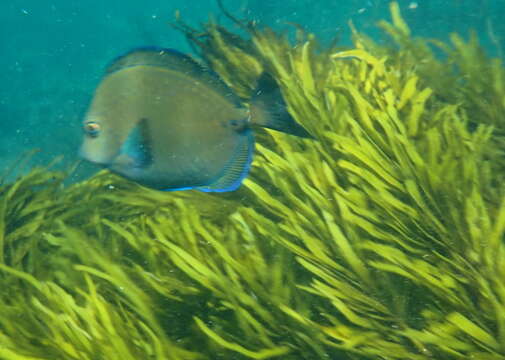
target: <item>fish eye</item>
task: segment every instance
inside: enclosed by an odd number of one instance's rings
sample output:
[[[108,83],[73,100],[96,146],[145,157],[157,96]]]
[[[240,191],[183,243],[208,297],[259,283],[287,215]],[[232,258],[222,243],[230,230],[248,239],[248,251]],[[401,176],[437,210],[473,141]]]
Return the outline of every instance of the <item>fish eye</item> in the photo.
[[[83,127],[84,131],[86,134],[87,135],[94,138],[98,136],[100,132],[100,126],[98,123],[94,122],[86,122]]]

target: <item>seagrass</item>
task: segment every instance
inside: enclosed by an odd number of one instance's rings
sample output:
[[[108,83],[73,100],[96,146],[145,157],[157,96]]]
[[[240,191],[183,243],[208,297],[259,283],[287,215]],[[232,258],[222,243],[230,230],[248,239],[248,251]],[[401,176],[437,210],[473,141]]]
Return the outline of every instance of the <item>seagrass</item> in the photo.
[[[486,57],[474,33],[467,39],[454,33],[449,43],[414,37],[394,1],[391,5],[392,21],[378,24],[391,40],[379,45],[354,28],[352,48],[323,47],[313,35],[300,33],[294,44],[285,34],[236,20],[248,35],[239,36],[211,21],[201,29],[191,29],[180,20],[176,23],[210,67],[246,100],[262,70],[272,73],[281,87],[292,116],[312,133],[317,141],[304,140],[269,131],[260,133],[251,175],[238,191],[228,194],[206,194],[192,191],[165,193],[148,190],[103,171],[87,181],[64,187],[65,173],[39,168],[0,188],[0,359],[293,359],[505,359],[505,122],[505,70],[499,60]]]

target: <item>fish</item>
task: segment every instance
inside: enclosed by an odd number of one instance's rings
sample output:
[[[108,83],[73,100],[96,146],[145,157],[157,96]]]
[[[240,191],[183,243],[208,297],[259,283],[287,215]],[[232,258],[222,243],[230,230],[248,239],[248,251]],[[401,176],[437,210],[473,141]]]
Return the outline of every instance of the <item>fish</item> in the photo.
[[[205,192],[224,192],[237,190],[250,171],[254,150],[254,132],[261,126],[305,138],[313,137],[289,115],[279,87],[272,75],[265,73],[260,76],[250,102],[245,104],[216,73],[190,56],[170,48],[144,47],[134,49],[116,58],[107,67],[95,91],[82,123],[83,137],[80,154],[84,159],[143,186],[158,190],[170,191],[194,189]]]

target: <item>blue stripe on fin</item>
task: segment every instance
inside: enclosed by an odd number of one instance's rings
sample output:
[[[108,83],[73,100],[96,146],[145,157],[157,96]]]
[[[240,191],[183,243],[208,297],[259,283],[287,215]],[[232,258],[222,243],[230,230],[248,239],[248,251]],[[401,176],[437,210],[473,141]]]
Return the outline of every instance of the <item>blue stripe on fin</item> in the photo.
[[[192,186],[188,187],[174,188],[165,189],[161,189],[161,191],[170,192],[175,191],[179,191],[190,190],[195,189],[195,187],[191,187]]]
[[[205,186],[196,187],[195,189],[205,192],[225,192],[237,190],[242,182],[247,176],[250,170],[253,157],[254,145],[254,137],[251,130],[246,130],[240,134],[240,139],[234,154],[223,170],[221,176],[214,182]]]

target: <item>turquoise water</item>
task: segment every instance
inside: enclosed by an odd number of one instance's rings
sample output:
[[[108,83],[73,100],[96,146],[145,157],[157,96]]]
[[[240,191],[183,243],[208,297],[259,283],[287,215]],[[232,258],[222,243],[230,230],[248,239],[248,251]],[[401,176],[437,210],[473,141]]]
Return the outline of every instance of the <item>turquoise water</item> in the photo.
[[[140,45],[155,45],[174,48],[189,52],[189,48],[182,36],[168,25],[177,9],[186,21],[194,25],[206,21],[211,13],[226,23],[214,1],[195,0],[190,3],[181,0],[163,1],[147,0],[143,1],[62,1],[2,1],[0,8],[0,40],[2,44],[0,98],[0,170],[11,164],[24,152],[34,148],[42,150],[34,159],[35,163],[44,164],[61,154],[65,155],[65,164],[77,160],[77,150],[80,139],[80,120],[105,65],[118,54]],[[337,34],[343,44],[349,43],[349,21],[370,35],[377,36],[375,25],[377,20],[388,17],[388,0],[356,1],[304,0],[279,2],[256,0],[224,1],[227,8],[239,18],[248,18],[276,28],[287,28],[286,22],[296,22],[328,41]],[[405,17],[416,35],[445,39],[452,30],[466,35],[470,28],[476,29],[482,42],[490,53],[497,55],[504,46],[505,22],[500,21],[500,14],[505,13],[505,0],[421,0],[400,2]],[[88,173],[93,170],[84,168],[82,174]]]

